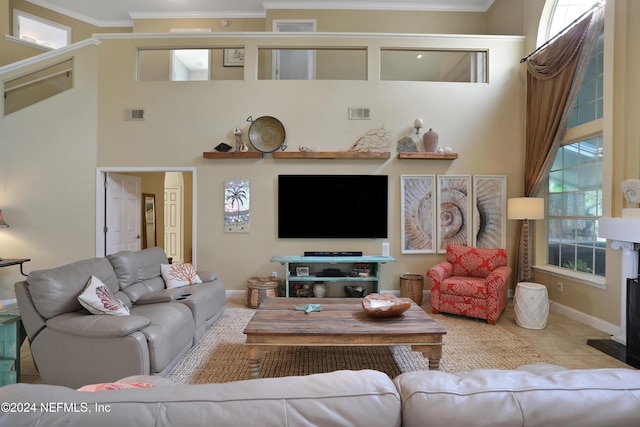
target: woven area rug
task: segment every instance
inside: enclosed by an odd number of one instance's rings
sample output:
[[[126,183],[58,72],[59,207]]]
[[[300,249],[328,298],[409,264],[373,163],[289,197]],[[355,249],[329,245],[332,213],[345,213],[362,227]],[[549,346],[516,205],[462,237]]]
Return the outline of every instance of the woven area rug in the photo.
[[[457,372],[478,369],[512,369],[524,364],[537,363],[554,363],[553,359],[498,325],[489,325],[485,322],[451,315],[432,315],[446,330],[440,371]],[[373,369],[385,372],[392,378],[404,372],[428,369],[428,364],[420,353],[412,352],[408,346],[388,347],[298,347],[284,348],[264,354],[260,362],[261,377],[279,377],[295,375],[304,375],[346,369],[352,370]],[[228,307],[220,320],[209,329],[200,342],[188,352],[169,374],[168,378],[179,384],[221,383],[249,379],[249,365],[244,346],[245,336],[242,332],[256,310],[246,308]]]

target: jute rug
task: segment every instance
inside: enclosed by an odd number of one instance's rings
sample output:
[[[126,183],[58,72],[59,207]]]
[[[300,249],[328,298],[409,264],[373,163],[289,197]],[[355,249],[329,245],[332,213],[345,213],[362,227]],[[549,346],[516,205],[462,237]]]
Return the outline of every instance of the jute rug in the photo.
[[[553,359],[498,325],[489,325],[485,322],[456,316],[439,314],[433,316],[446,330],[440,371],[457,372],[478,369],[512,369],[524,364],[537,363],[554,363]],[[408,346],[389,347],[301,347],[283,348],[266,354],[260,361],[261,377],[279,377],[295,375],[304,375],[346,369],[352,370],[373,369],[387,373],[392,378],[407,371],[428,370],[428,364],[420,353],[412,352]],[[244,346],[245,336],[242,332],[256,310],[247,308],[227,307],[222,318],[210,328],[200,342],[190,350],[169,374],[168,378],[179,384],[221,383],[249,379],[249,365]]]

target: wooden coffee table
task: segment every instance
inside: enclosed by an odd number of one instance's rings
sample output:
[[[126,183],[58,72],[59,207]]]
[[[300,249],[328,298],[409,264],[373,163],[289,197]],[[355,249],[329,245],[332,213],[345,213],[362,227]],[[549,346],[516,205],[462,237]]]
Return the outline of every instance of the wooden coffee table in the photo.
[[[429,369],[437,370],[442,356],[443,335],[447,333],[434,319],[412,301],[411,307],[399,317],[391,318],[371,318],[362,311],[362,299],[356,298],[288,298],[270,297],[263,301],[244,331],[247,336],[245,343],[249,360],[252,378],[260,378],[259,361],[262,354],[282,346],[385,346],[408,345],[415,351],[421,352],[428,361]],[[323,311],[307,313],[295,310],[296,306],[307,304],[321,304]]]

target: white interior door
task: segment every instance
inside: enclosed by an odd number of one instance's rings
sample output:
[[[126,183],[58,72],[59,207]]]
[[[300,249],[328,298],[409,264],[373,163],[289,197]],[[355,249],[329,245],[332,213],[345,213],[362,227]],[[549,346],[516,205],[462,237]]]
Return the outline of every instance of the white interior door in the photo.
[[[106,255],[111,254],[124,250],[139,251],[141,247],[141,224],[142,220],[141,209],[141,181],[139,177],[115,173],[106,173],[105,207],[106,211]]]
[[[184,254],[182,232],[183,228],[182,219],[182,187],[165,187],[164,222],[164,241],[165,251],[168,257],[173,258],[173,262],[178,263],[184,262]]]
[[[274,58],[273,62],[274,66],[273,75],[276,80],[315,80],[315,50],[277,49],[274,52]],[[309,21],[300,21],[274,20],[274,32],[315,32],[316,24],[315,20]]]

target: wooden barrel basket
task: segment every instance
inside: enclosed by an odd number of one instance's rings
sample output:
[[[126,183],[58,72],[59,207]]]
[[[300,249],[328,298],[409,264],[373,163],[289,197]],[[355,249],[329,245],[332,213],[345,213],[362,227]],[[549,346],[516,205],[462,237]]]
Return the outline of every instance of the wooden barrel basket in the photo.
[[[276,291],[279,285],[279,280],[274,277],[251,277],[248,281],[246,296],[246,305],[251,308],[258,308],[263,301],[268,297],[273,297],[277,296]]]
[[[423,295],[424,279],[422,275],[416,274],[405,274],[400,277],[400,289],[401,297],[406,298],[411,298],[419,307],[422,303]]]

